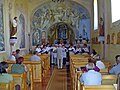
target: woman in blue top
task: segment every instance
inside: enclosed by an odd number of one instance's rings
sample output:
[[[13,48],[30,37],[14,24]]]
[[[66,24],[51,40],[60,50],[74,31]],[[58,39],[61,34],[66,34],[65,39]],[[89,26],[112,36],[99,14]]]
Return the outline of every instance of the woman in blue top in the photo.
[[[12,75],[7,73],[8,71],[8,66],[7,62],[1,62],[0,65],[0,83],[8,83],[12,81],[13,79]]]

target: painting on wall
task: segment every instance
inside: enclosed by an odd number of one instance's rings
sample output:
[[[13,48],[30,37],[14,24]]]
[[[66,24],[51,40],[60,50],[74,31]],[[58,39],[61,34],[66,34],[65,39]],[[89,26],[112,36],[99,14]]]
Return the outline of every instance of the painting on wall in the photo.
[[[4,36],[4,28],[3,15],[3,1],[1,0],[0,3],[0,51],[4,51],[5,49]]]
[[[64,2],[60,3],[56,3],[51,1],[47,2],[36,8],[36,9],[33,14],[32,19],[32,23],[31,25],[33,34],[32,36],[38,32],[39,33],[43,31],[46,31],[47,32],[51,26],[57,23],[62,22],[68,24],[73,30],[75,34],[75,38],[79,38],[80,34],[81,33],[83,36],[83,33],[87,35],[84,35],[85,39],[89,40],[90,38],[90,18],[89,13],[86,8],[85,8],[81,5],[73,1],[71,1],[65,0]],[[85,30],[83,30],[83,25],[80,24],[82,23],[86,24],[84,25],[84,29],[87,29]],[[33,45],[35,45],[34,38],[32,37],[34,41],[33,40]],[[86,31],[85,32],[81,32],[82,31]],[[38,41],[41,39],[37,38],[39,39]],[[82,20],[83,22],[80,21]],[[85,19],[85,23],[84,21]],[[87,21],[87,25],[86,23]],[[47,34],[46,36],[48,36]]]
[[[25,19],[23,15],[21,14],[19,17],[20,25],[19,23],[20,27],[19,25],[20,29],[19,27],[20,35],[20,48],[25,48]]]
[[[84,18],[86,19],[81,19],[80,22],[79,33],[80,34],[76,36],[80,36],[76,38],[81,38],[82,40],[80,41],[85,40],[89,43],[90,43],[90,19],[88,18],[89,19]]]

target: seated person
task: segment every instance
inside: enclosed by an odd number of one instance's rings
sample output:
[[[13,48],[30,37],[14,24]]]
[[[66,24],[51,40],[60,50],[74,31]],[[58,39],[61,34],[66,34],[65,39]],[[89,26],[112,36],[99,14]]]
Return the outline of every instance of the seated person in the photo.
[[[13,50],[12,55],[11,54],[8,58],[8,60],[12,61],[16,61],[15,55],[16,57],[16,52],[14,51]]]
[[[31,59],[29,60],[34,61],[40,61],[42,59],[37,55],[40,54],[36,51],[35,50],[33,54],[35,54],[29,58]]]
[[[81,54],[82,53],[82,49],[81,49],[80,45],[78,45],[75,51],[75,54]]]
[[[16,56],[15,54],[16,59],[17,59],[23,55],[20,55],[20,49],[17,49],[16,52]]]
[[[11,73],[20,74],[21,74],[28,71],[27,67],[26,66],[22,64],[24,60],[24,58],[22,57],[18,57],[20,58],[16,59],[16,64],[13,64],[11,68]]]
[[[35,51],[38,51],[36,52],[41,53],[41,49],[40,44],[37,44],[36,49],[35,47]]]
[[[119,74],[120,72],[120,55],[118,55],[114,58],[116,58],[116,65],[112,67],[113,68],[109,70],[109,73],[112,74]]]
[[[96,66],[100,69],[105,69],[105,65],[101,60],[99,54],[96,58]]]
[[[75,49],[71,44],[68,50],[70,55],[73,54],[75,54]]]
[[[91,64],[91,66],[87,67],[87,72],[83,73],[81,77],[80,78],[80,82],[83,82],[85,86],[86,85],[101,85],[102,77],[101,73],[97,72],[94,70],[95,66],[94,64]]]
[[[87,68],[93,66],[94,64],[94,70],[98,72],[101,70],[95,65],[96,61],[92,58],[88,58],[88,65],[87,63],[86,67],[82,68],[82,69],[83,72],[87,72]]]
[[[45,44],[42,49],[41,54],[48,54],[48,49]]]
[[[84,47],[82,49],[82,53],[84,53],[85,55],[85,53],[88,54],[89,54],[89,50],[86,43],[85,45],[84,43]],[[83,51],[84,51],[85,52],[83,52]]]
[[[92,52],[90,56],[93,58],[97,56],[97,52],[93,49],[92,48]]]
[[[8,66],[7,62],[1,62],[0,65],[0,83],[3,82],[4,83],[8,83],[12,81],[13,79],[12,75],[7,73],[8,71]]]

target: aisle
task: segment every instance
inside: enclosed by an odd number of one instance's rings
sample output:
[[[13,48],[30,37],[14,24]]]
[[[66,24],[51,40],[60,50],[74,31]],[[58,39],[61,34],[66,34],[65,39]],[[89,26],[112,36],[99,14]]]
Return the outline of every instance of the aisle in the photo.
[[[46,90],[67,90],[67,73],[66,68],[64,69],[60,69],[54,68],[53,74],[52,75],[50,79],[46,88]]]

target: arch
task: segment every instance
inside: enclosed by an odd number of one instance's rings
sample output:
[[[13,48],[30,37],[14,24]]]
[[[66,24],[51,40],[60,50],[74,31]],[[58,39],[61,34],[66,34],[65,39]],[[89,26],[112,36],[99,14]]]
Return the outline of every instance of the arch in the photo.
[[[19,31],[20,33],[19,32],[20,40],[20,48],[25,48],[25,19],[23,14],[20,14],[19,19],[20,22],[19,27]]]
[[[72,28],[67,24],[63,22],[60,22],[56,23],[49,28],[48,33],[48,37],[47,37],[49,41],[50,42],[54,42],[54,40],[62,41],[60,40],[64,41],[68,41],[67,40],[71,42],[75,39],[75,35]]]
[[[3,1],[0,1],[0,51],[5,51],[5,47],[4,36],[4,22],[3,19],[4,21],[3,14]]]
[[[117,44],[120,44],[120,32],[118,32],[117,35]]]
[[[107,38],[107,44],[110,44],[110,35],[108,33]]]
[[[50,27],[56,23],[63,22],[70,26],[73,30],[75,34],[75,38],[79,38],[80,34],[83,34],[83,30],[82,30],[85,23],[86,28],[85,26],[85,28],[86,30],[84,38],[87,40],[90,40],[90,29],[91,31],[89,24],[90,26],[90,17],[89,13],[87,9],[81,5],[73,1],[69,1],[65,0],[64,2],[60,3],[55,3],[51,1],[45,3],[36,8],[33,12],[32,17],[31,29],[32,31],[30,32],[39,32],[46,31],[46,33],[47,33]],[[82,24],[82,26],[80,22],[84,23]],[[87,25],[86,23],[87,21]]]
[[[111,38],[111,44],[115,44],[115,33],[112,33]]]

